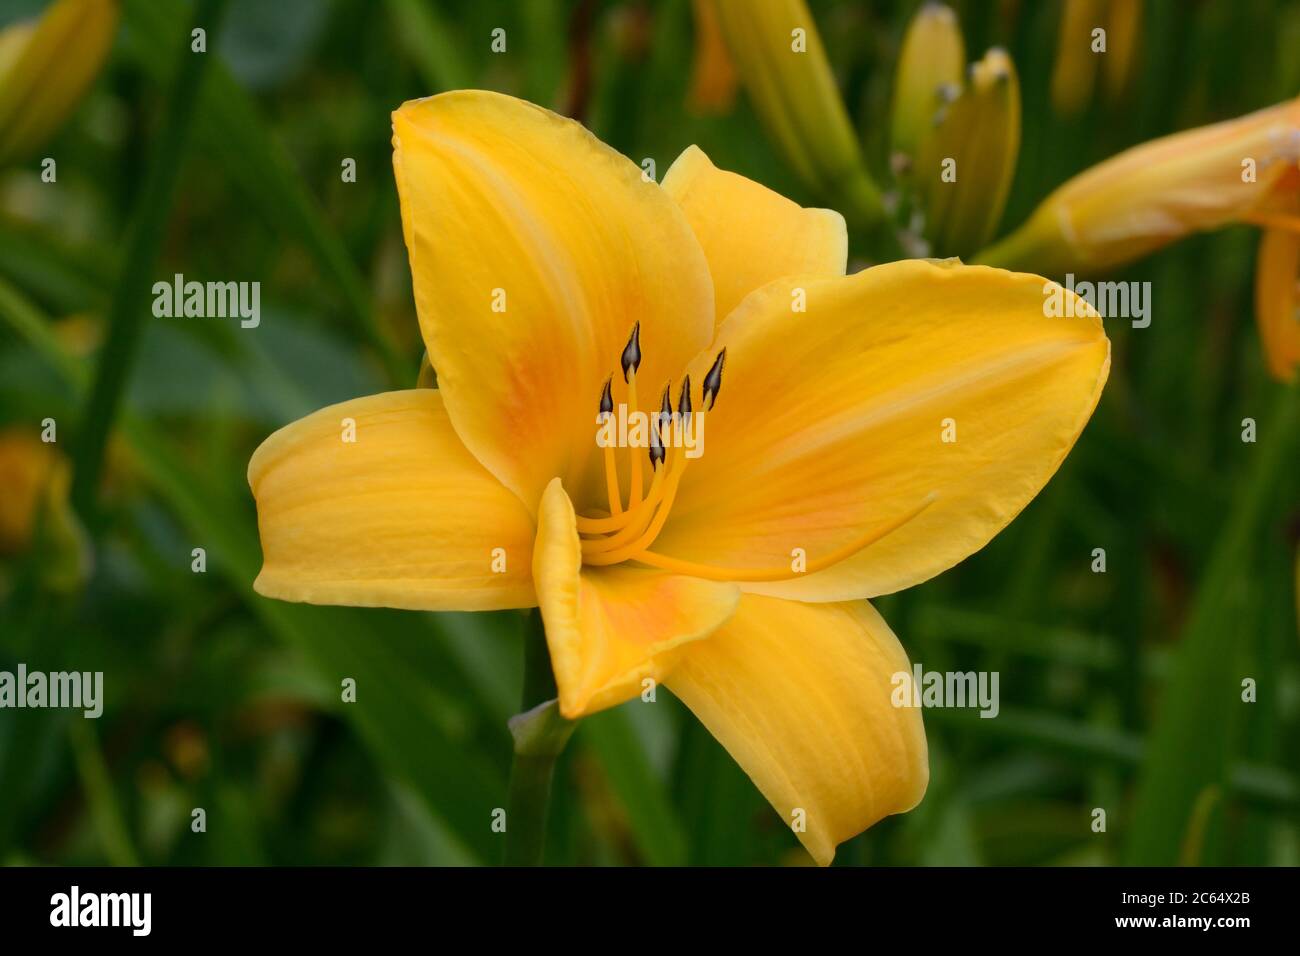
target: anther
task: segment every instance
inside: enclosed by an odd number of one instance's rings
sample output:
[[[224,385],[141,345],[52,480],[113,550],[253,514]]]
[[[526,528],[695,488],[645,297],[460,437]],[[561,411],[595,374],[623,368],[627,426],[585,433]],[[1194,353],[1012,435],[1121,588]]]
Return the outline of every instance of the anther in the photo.
[[[600,400],[599,413],[602,417],[613,413],[613,403],[611,389],[612,375],[605,383],[602,395]]]
[[[684,419],[692,414],[693,409],[690,391],[690,380],[689,375],[684,378],[683,386],[680,395],[678,406],[678,414]]]
[[[662,396],[660,410],[658,415],[659,421],[659,425],[661,429],[668,427],[673,417],[670,393],[671,389],[671,381],[665,387]]]
[[[627,344],[622,352],[621,365],[625,381],[629,381],[629,372],[635,373],[641,363],[641,352],[639,340],[640,324],[638,320],[634,326]]]
[[[712,410],[721,386],[722,374],[725,362],[726,350],[725,348],[719,352],[705,378],[703,385],[703,401],[707,402],[707,410]]]
[[[665,461],[665,450],[661,441],[658,428],[652,428],[650,431],[649,455],[652,466],[652,470],[656,470]]]

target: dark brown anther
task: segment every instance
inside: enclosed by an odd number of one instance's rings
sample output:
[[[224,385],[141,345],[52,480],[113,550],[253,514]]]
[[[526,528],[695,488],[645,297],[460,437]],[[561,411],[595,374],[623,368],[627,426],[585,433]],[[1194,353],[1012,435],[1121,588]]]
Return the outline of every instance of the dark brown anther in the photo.
[[[612,414],[613,410],[613,403],[611,389],[612,376],[606,380],[600,401],[599,412],[601,417]]]
[[[640,324],[639,320],[634,326],[628,342],[622,353],[621,362],[625,382],[629,381],[629,372],[635,373],[641,363],[641,351],[639,339]]]
[[[712,410],[721,386],[722,374],[725,363],[726,349],[724,348],[719,352],[705,378],[703,385],[703,399],[707,404],[707,410]]]

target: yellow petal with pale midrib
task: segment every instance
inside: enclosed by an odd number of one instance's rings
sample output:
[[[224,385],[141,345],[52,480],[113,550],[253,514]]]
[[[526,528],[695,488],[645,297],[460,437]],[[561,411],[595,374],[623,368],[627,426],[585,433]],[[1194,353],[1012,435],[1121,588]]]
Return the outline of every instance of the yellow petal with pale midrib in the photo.
[[[819,864],[830,864],[837,846],[888,815],[912,809],[923,797],[929,778],[927,747],[919,708],[895,707],[893,675],[910,671],[907,655],[886,623],[868,603],[814,605],[745,594],[732,618],[705,640],[685,646],[667,683],[732,755]]]
[[[535,606],[531,575],[534,524],[523,504],[472,457],[455,435],[437,390],[420,389],[372,395],[322,409],[272,434],[251,457],[248,477],[256,502],[265,564],[254,585],[262,595],[293,601],[430,610],[486,610]]]

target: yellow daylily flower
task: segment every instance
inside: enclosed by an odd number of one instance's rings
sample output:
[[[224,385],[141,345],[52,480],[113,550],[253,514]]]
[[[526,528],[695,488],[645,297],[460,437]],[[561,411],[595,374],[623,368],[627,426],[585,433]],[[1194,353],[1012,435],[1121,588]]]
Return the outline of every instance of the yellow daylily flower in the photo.
[[[1109,368],[1109,341],[1081,299],[1071,318],[1044,318],[1044,279],[951,262],[900,261],[846,277],[845,223],[835,212],[805,209],[687,149],[658,186],[577,123],[506,95],[465,90],[407,103],[393,114],[395,167],[418,316],[439,387],[373,395],[326,408],[273,434],[248,465],[265,559],[255,589],[284,600],[441,610],[540,607],[563,716],[572,720],[639,695],[646,678],[665,683],[730,751],[820,864],[830,863],[838,843],[921,800],[929,775],[920,711],[892,706],[892,677],[911,665],[891,629],[864,600],[922,582],[978,550],[1025,506],[1057,469],[1094,409]],[[599,446],[606,413],[662,423],[640,447]],[[673,440],[672,400],[705,439],[697,458]]]
[[[58,129],[91,84],[107,56],[120,14],[118,0],[55,0],[39,19],[15,24],[0,32],[0,164],[16,159],[36,148]]]

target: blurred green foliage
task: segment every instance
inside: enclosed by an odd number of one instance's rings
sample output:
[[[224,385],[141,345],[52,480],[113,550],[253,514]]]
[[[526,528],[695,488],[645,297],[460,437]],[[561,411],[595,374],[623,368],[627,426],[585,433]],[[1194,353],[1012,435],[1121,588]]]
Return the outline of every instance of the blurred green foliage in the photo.
[[[0,861],[11,863],[489,863],[501,854],[489,815],[504,803],[510,746],[505,722],[518,700],[522,614],[444,615],[283,605],[251,593],[260,556],[245,471],[250,452],[271,430],[327,403],[414,382],[421,353],[390,165],[389,112],[404,100],[463,85],[506,91],[579,116],[606,142],[663,172],[683,147],[697,142],[715,162],[809,203],[742,98],[724,115],[697,115],[686,108],[694,36],[688,0],[385,0],[231,0],[188,116],[192,126],[154,272],[262,282],[263,323],[253,332],[219,321],[145,321],[99,492],[92,572],[79,594],[55,593],[40,577],[42,539],[0,571],[0,668],[105,670],[106,713],[96,722],[61,711],[0,711]],[[1300,446],[1296,392],[1269,382],[1251,320],[1254,235],[1245,227],[1193,238],[1123,273],[1153,284],[1153,325],[1144,331],[1109,322],[1115,365],[1099,410],[1054,482],[990,547],[929,584],[877,602],[915,661],[930,669],[999,669],[1003,712],[993,721],[963,710],[927,712],[933,779],[924,804],[842,846],[837,862],[883,864],[1300,863],[1300,679],[1295,596]],[[44,154],[58,159],[58,185],[41,183],[38,157],[0,172],[0,429],[56,418],[66,447],[84,416],[96,349],[129,265],[131,225],[153,199],[146,187],[194,10],[183,0],[128,0],[106,72]],[[1002,232],[1068,176],[1138,141],[1265,106],[1300,91],[1300,8],[1267,0],[1148,0],[1131,95],[1118,106],[1098,97],[1080,117],[1058,118],[1048,101],[1059,3],[957,2],[971,58],[1002,44],[1018,65],[1024,100],[1023,147]],[[654,707],[632,703],[583,721],[558,771],[548,862],[591,864],[781,864],[807,861],[794,838],[720,746],[666,692]],[[884,182],[893,65],[913,2],[811,2],[870,164]],[[0,26],[41,8],[40,0],[0,3]],[[1258,681],[1258,702],[1238,703],[1242,678]],[[207,573],[191,573],[191,548],[207,549]],[[357,703],[340,702],[342,678],[357,679]],[[1259,443],[1241,442],[1242,419],[1257,420]],[[507,30],[508,53],[489,52],[495,27]],[[207,833],[190,832],[193,807],[206,808]],[[342,158],[356,159],[356,183],[340,181]],[[1107,573],[1091,572],[1093,548],[1106,549]],[[1096,807],[1107,809],[1106,832],[1092,830]]]

